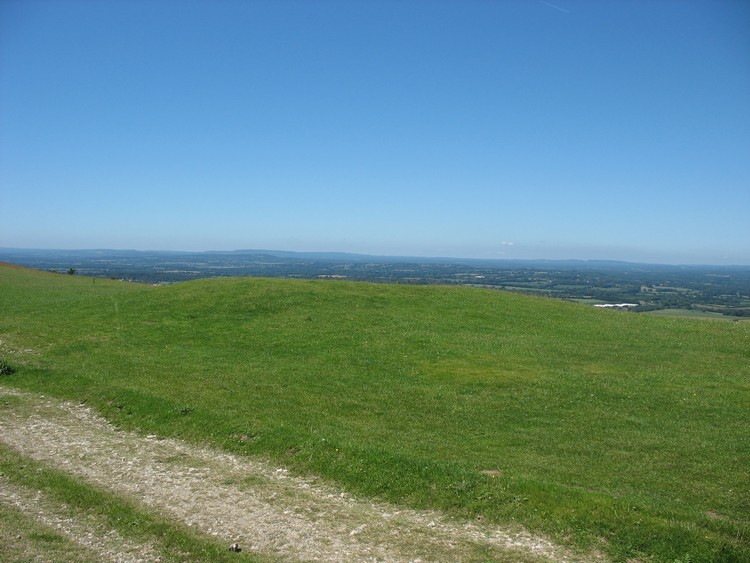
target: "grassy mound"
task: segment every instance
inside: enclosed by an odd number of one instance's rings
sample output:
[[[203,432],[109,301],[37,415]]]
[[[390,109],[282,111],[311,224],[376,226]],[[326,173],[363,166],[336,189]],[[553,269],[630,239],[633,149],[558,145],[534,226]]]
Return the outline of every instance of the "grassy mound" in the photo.
[[[261,279],[211,279],[161,287],[51,274],[2,265],[0,269],[0,355],[18,369],[0,383],[88,402],[122,426],[219,445],[232,451],[263,455],[300,471],[321,474],[359,494],[501,522],[515,521],[579,547],[600,549],[616,559],[636,557],[664,560],[749,560],[750,466],[750,324],[650,317],[507,293],[466,288]]]

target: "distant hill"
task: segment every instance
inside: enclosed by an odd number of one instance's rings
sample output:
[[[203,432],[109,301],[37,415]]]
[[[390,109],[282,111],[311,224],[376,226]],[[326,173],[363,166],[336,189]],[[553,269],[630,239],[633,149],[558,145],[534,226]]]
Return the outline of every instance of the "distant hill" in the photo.
[[[179,259],[190,260],[244,259],[249,260],[272,257],[296,261],[370,263],[385,264],[462,265],[501,269],[584,269],[607,270],[681,271],[710,270],[731,272],[736,271],[750,271],[750,266],[714,266],[651,264],[606,260],[536,260],[398,256],[376,255],[336,252],[305,252],[259,249],[247,249],[228,251],[159,251],[92,249],[73,250],[0,248],[0,260],[16,263],[59,263],[63,261],[104,261],[132,259],[150,262]]]

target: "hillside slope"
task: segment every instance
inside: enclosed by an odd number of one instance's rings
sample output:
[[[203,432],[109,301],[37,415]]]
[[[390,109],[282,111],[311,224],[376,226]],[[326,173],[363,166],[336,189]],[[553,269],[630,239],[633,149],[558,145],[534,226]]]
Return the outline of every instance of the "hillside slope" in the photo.
[[[750,328],[749,324],[653,318],[500,292],[451,287],[421,287],[334,282],[252,279],[205,280],[160,287],[50,274],[2,265],[0,269],[0,357],[19,368],[1,384],[85,402],[122,427],[209,444],[237,453],[261,455],[300,473],[320,475],[356,493],[417,508],[430,508],[501,523],[514,521],[577,547],[600,549],[614,558],[728,560],[747,557],[750,449],[747,432],[750,397]]]

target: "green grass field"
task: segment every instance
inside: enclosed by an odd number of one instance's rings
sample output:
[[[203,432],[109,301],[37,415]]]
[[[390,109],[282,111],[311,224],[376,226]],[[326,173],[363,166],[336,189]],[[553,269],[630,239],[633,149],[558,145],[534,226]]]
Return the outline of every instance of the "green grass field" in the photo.
[[[0,266],[0,357],[17,368],[16,374],[0,376],[0,384],[87,402],[120,426],[210,444],[235,452],[260,455],[304,473],[321,475],[360,495],[502,523],[512,521],[582,549],[599,549],[615,560],[700,561],[750,561],[750,324],[625,314],[544,298],[480,289],[272,279],[213,279],[156,287]]]
[[[750,321],[747,317],[738,317],[726,315],[715,312],[704,311],[696,309],[661,309],[659,310],[649,311],[641,314],[660,316],[677,317],[688,318],[709,319],[727,321],[727,320],[743,322]]]

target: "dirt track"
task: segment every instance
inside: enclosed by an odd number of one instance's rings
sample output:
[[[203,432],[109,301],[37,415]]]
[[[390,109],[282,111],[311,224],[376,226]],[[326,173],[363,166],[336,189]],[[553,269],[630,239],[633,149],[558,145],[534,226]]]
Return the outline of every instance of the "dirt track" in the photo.
[[[86,407],[0,387],[0,397],[14,395],[13,407],[4,406],[0,422],[0,440],[26,456],[62,470],[208,534],[216,536],[227,545],[237,542],[245,549],[285,560],[362,561],[470,560],[479,557],[510,561],[548,560],[569,561],[580,559],[546,540],[521,531],[485,527],[473,522],[458,522],[434,512],[412,510],[355,499],[318,481],[294,477],[282,468],[177,441],[119,431]],[[0,479],[0,504],[11,504],[54,524],[56,510]],[[149,548],[123,553],[124,545],[119,539],[113,543],[101,537],[98,544],[112,560],[136,560],[148,558]],[[89,526],[86,531],[68,518],[67,535],[80,543],[92,535],[106,536],[109,532]]]

